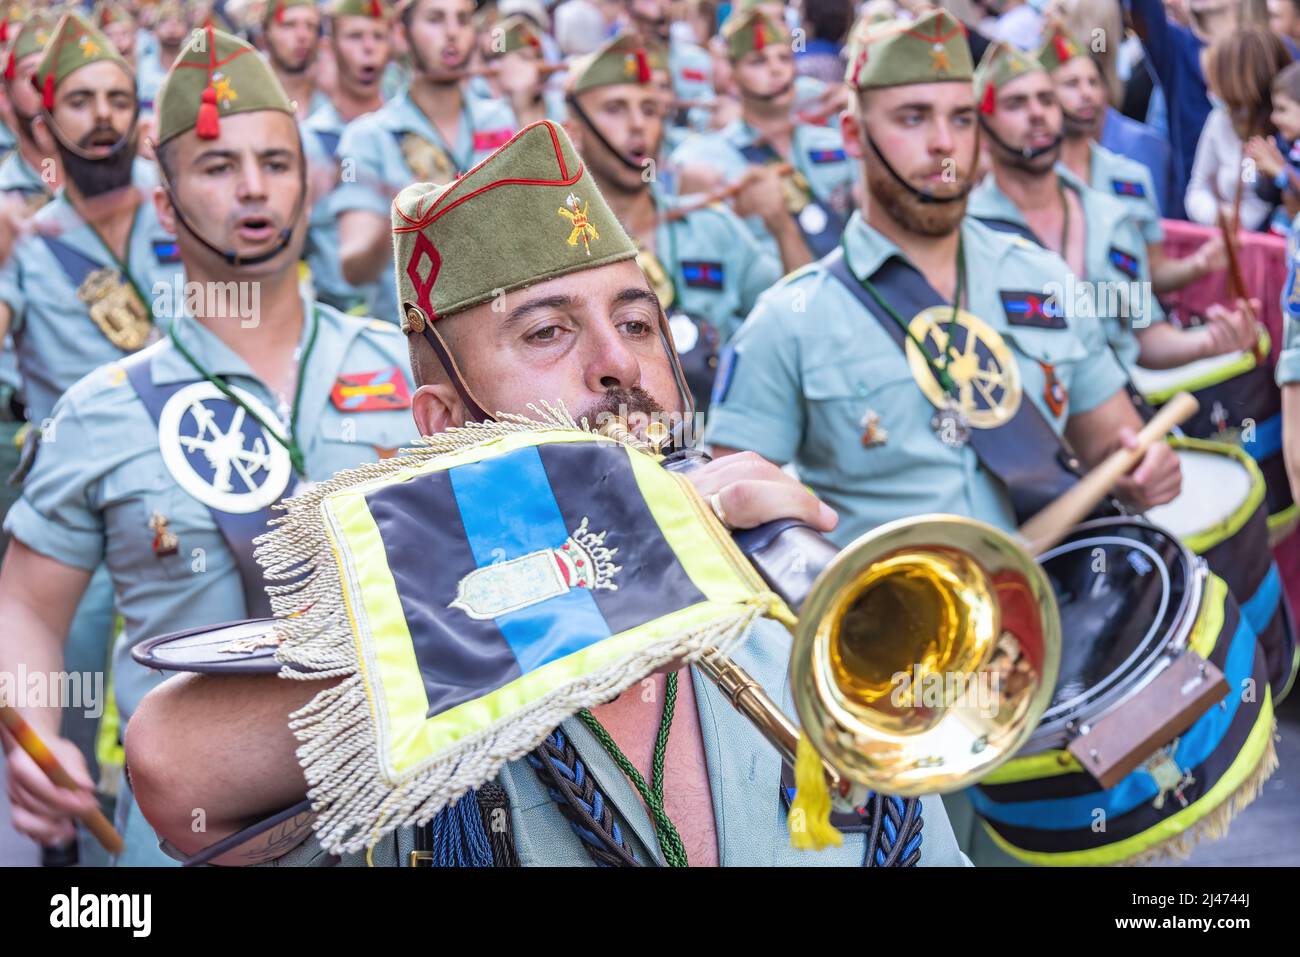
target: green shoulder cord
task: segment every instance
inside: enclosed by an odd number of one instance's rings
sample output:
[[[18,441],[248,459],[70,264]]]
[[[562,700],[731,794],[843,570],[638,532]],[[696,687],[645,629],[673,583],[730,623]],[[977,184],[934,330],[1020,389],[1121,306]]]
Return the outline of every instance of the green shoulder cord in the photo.
[[[664,858],[671,867],[688,867],[686,851],[677,830],[664,810],[664,770],[667,742],[674,713],[678,687],[678,672],[672,672],[667,677],[665,689],[665,702],[653,753],[651,769],[653,787],[649,786],[642,775],[621,750],[606,730],[589,710],[583,709],[577,716],[604,747],[616,764],[634,786],[650,811],[657,839]]]
[[[870,281],[860,277],[850,261],[845,237],[841,236],[841,247],[847,268],[880,307],[900,328],[907,338],[923,357],[945,394],[952,395],[958,388],[948,372],[948,366],[954,358],[952,335],[964,289],[965,267],[963,238],[959,231],[957,251],[957,279],[951,315],[945,329],[946,339],[942,357],[932,358],[911,330],[909,324],[885,299]]]
[[[1058,175],[1057,184],[1063,211],[1063,221],[1061,238],[1060,255],[1063,260],[1068,258],[1068,246],[1070,230],[1070,209],[1064,183]]]
[[[180,341],[176,333],[176,322],[171,323],[168,336],[178,351],[195,370],[245,412],[286,449],[295,472],[301,477],[306,478],[305,458],[297,441],[297,421],[307,365],[318,334],[319,324],[317,312],[313,307],[311,314],[312,325],[306,348],[299,364],[288,438],[283,437],[278,429],[273,428],[266,422],[235,393],[224,379],[207,370]]]

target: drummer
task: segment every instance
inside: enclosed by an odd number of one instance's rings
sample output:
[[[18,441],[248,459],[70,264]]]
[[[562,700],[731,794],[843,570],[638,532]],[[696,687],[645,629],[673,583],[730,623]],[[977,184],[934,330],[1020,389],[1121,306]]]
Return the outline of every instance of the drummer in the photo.
[[[1153,293],[1145,244],[1127,203],[1084,185],[1060,164],[1063,114],[1053,84],[1041,61],[1001,41],[989,47],[975,75],[975,91],[991,174],[972,192],[968,213],[992,226],[1018,231],[1065,259],[1077,281],[1047,290],[1068,321],[1083,312],[1100,319],[1112,348],[1125,367],[1174,368],[1201,359],[1251,349],[1259,334],[1255,322],[1244,310],[1211,305],[1202,326],[1185,329],[1170,324]],[[1039,56],[1055,55],[1053,46]]]
[[[530,402],[561,399],[574,414],[682,412],[684,407],[657,298],[633,261],[637,251],[559,127],[544,122],[528,128],[450,188],[420,183],[401,192],[394,207],[397,283],[418,390],[413,409],[421,431],[431,436],[485,415],[482,409],[526,411]],[[612,807],[613,822],[640,862],[666,863],[655,836],[661,828],[677,830],[689,865],[860,865],[865,851],[862,833],[845,833],[843,846],[818,853],[795,852],[780,807],[780,761],[762,736],[709,686],[695,683],[683,670],[675,710],[664,712],[668,675],[592,710],[610,737],[599,741],[573,718],[560,725],[582,762],[581,778],[598,782],[594,807]],[[159,833],[188,854],[300,799],[306,790],[286,717],[332,681],[189,676],[169,681],[146,700],[128,728],[127,756],[141,805]],[[737,528],[791,516],[827,532],[836,516],[779,469],[755,456],[740,456],[693,470],[686,477]],[[507,763],[498,780],[509,796],[514,848],[522,864],[590,864],[588,845],[612,834],[599,811],[601,835],[571,827],[527,761]],[[281,864],[329,863],[306,818],[220,859],[229,864],[279,858],[294,843],[307,841]],[[762,621],[736,658],[776,695],[785,683],[789,641],[771,621]],[[656,734],[667,733],[663,816],[655,826],[619,766],[648,775]],[[963,864],[939,800],[925,797],[920,861],[924,864]],[[486,261],[479,250],[498,238],[502,227],[515,231],[505,253]],[[239,754],[238,774],[218,773],[217,755]],[[207,809],[207,833],[191,831],[190,808]],[[374,862],[395,863],[391,844],[375,848]],[[420,267],[432,256],[440,265],[425,279]],[[345,864],[364,864],[363,854],[344,856]]]

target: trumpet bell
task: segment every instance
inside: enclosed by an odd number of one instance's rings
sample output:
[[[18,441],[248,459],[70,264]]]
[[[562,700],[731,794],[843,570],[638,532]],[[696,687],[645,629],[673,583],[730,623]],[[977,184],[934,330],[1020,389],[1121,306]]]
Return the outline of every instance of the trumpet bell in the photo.
[[[871,789],[900,796],[953,791],[969,785],[1015,753],[1033,731],[1049,701],[1059,672],[1061,635],[1053,588],[1039,566],[1015,538],[982,522],[950,516],[925,516],[887,524],[855,541],[822,570],[801,609],[791,661],[792,691],[802,728],[822,757],[848,778]]]

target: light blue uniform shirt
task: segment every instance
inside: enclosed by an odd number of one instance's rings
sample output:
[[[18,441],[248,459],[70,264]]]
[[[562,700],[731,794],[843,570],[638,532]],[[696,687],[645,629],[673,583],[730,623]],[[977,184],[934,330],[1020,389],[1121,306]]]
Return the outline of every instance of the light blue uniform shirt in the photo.
[[[420,180],[405,160],[400,142],[402,134],[413,133],[441,149],[452,163],[451,175],[465,172],[492,153],[515,129],[513,112],[502,102],[465,95],[456,143],[446,143],[425,114],[413,102],[405,88],[378,110],[352,121],[345,127],[337,153],[347,175],[331,197],[336,215],[353,210],[367,210],[382,216],[387,221],[391,216],[391,202],[402,188]],[[377,298],[371,302],[371,311],[377,318],[397,323],[399,318],[391,263],[377,281]]]
[[[673,280],[676,308],[693,317],[707,322],[717,329],[723,343],[729,339],[755,304],[760,294],[779,280],[782,274],[780,263],[763,250],[738,217],[723,205],[716,204],[688,214],[682,219],[672,222],[661,220],[655,231],[656,256]],[[663,211],[688,203],[690,198],[671,197],[655,191],[656,205]]]
[[[124,352],[114,345],[90,318],[89,307],[78,298],[79,281],[75,283],[39,235],[23,236],[0,274],[0,298],[13,312],[11,327],[20,371],[25,385],[29,419],[38,424],[50,415],[58,398],[70,386],[93,369],[122,357]],[[124,264],[119,265],[92,227],[85,223],[61,191],[32,218],[34,228],[50,228],[58,240],[104,267],[117,270],[124,266],[146,309],[152,311],[159,289],[170,291],[184,270],[174,251],[174,237],[159,224],[152,199],[145,195],[136,210]]]
[[[942,443],[930,425],[935,409],[914,380],[903,350],[856,296],[818,263],[793,273],[763,296],[734,339],[730,377],[720,376],[705,437],[712,444],[755,451],[775,462],[794,462],[801,480],[840,514],[839,524],[830,537],[841,546],[887,521],[936,511],[969,516],[1012,531],[1017,523],[1004,485],[984,469],[970,444],[957,450]],[[1001,290],[1041,290],[1048,281],[1064,282],[1069,270],[1062,259],[1021,239],[997,232],[968,216],[961,225],[968,280],[968,310],[999,333],[1018,361],[1024,401],[1031,401],[1059,434],[1069,414],[1092,410],[1124,387],[1126,379],[1095,320],[1081,319],[1060,330],[1008,323]],[[845,232],[849,260],[857,276],[869,279],[899,249],[854,213]],[[1059,415],[1053,413],[1045,397],[1047,378],[1041,363],[1050,363],[1069,396]],[[888,437],[882,444],[863,445],[864,417],[874,411]]]
[[[1080,183],[1069,171],[1059,166],[1056,171],[1063,184],[1077,194],[1085,219],[1085,276],[1076,278],[1087,281],[1068,284],[1060,294],[1069,321],[1083,314],[1100,321],[1112,348],[1126,370],[1137,366],[1140,347],[1135,331],[1166,320],[1165,312],[1152,292],[1146,245],[1133,215],[1131,204]],[[967,210],[969,216],[1010,221],[1030,231],[1022,211],[1002,192],[993,175],[988,175],[972,193]]]
[[[379,281],[360,288],[350,285],[343,276],[340,262],[337,200],[338,186],[315,202],[310,217],[304,257],[310,269],[313,286],[319,299],[345,312],[380,297]],[[328,102],[301,124],[304,151],[309,163],[332,169],[337,169],[339,144],[347,123],[339,114],[332,102]]]
[[[34,550],[87,572],[106,560],[125,627],[114,651],[114,691],[124,722],[161,676],[136,664],[129,655],[132,645],[155,635],[246,617],[244,594],[236,562],[207,507],[180,487],[162,460],[157,425],[115,361],[92,372],[70,388],[57,405],[48,439],[42,443],[20,499],[9,513],[4,528]],[[333,403],[330,393],[339,375],[397,368],[409,383],[407,344],[397,328],[371,319],[346,316],[327,306],[305,301],[304,348],[316,312],[320,329],[304,370],[297,430],[310,481],[322,481],[340,470],[371,462],[417,437],[409,409],[343,413]],[[203,326],[182,317],[177,335],[200,363],[275,410],[277,401],[241,358]],[[167,338],[154,345],[153,382],[161,385],[202,379]],[[156,555],[149,520],[155,511],[166,518],[179,543],[176,554]]]
[[[860,866],[864,855],[865,834],[845,833],[842,847],[816,852],[791,849],[785,811],[780,792],[781,761],[775,749],[705,676],[690,668],[708,772],[721,866]],[[513,843],[522,866],[594,866],[587,850],[525,759],[506,764],[497,778],[509,797]],[[571,717],[560,725],[616,810],[624,839],[640,862],[665,865],[651,822],[634,788],[581,721]],[[791,638],[782,626],[762,619],[733,656],[789,714],[794,714],[787,675]],[[921,866],[963,866],[969,863],[958,847],[941,800],[936,796],[922,797],[923,820]],[[378,844],[372,857],[377,865],[405,864],[413,842],[410,829],[403,829]],[[327,857],[314,837],[274,862],[274,866],[324,865]],[[366,866],[364,852],[343,856],[343,865]]]
[[[44,205],[53,195],[48,185],[15,148],[0,161],[0,193],[8,194],[17,193],[31,206]],[[0,382],[19,390],[21,383],[12,336],[6,335],[0,360]]]
[[[1283,340],[1275,371],[1276,381],[1279,387],[1300,381],[1300,213],[1293,221],[1287,241],[1287,252],[1288,268],[1286,281],[1280,293],[1283,321]]]
[[[1128,204],[1147,244],[1163,243],[1164,235],[1158,196],[1149,168],[1140,162],[1106,148],[1097,143],[1092,143],[1089,186],[1103,193],[1119,198]]]
[[[838,129],[797,123],[792,138],[790,162],[805,178],[813,195],[829,208],[847,217],[852,208],[852,192],[857,172],[856,165],[845,153],[842,137]],[[740,118],[718,131],[691,136],[672,152],[670,162],[677,171],[695,165],[719,170],[729,184],[741,179],[751,165],[741,151],[757,143],[758,134]],[[748,217],[745,222],[767,251],[779,259],[779,246],[758,217]]]

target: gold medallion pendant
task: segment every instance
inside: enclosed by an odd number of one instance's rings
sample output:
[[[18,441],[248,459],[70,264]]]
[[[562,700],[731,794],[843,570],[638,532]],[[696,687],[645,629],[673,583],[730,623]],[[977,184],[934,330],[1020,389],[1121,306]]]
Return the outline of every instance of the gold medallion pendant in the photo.
[[[638,244],[638,251],[636,257],[636,261],[659,300],[666,313],[674,304],[675,298],[675,290],[671,278],[662,263],[654,253]]]
[[[911,320],[906,351],[912,375],[926,397],[939,410],[954,410],[966,426],[981,429],[996,428],[1008,422],[1018,411],[1022,396],[1020,369],[1009,347],[997,331],[972,313],[958,309],[955,315],[950,305],[940,305],[923,310]],[[946,394],[930,364],[947,371],[955,387],[952,396]],[[922,354],[915,343],[920,343],[926,354]]]
[[[456,175],[455,166],[444,150],[416,133],[407,131],[402,137],[400,147],[403,158],[412,172],[417,182],[429,182],[439,184],[449,183]]]
[[[110,267],[103,267],[92,272],[83,281],[78,290],[78,298],[89,307],[90,317],[112,344],[123,351],[132,352],[141,348],[147,343],[154,328],[150,312],[131,284],[123,279],[118,271]]]

